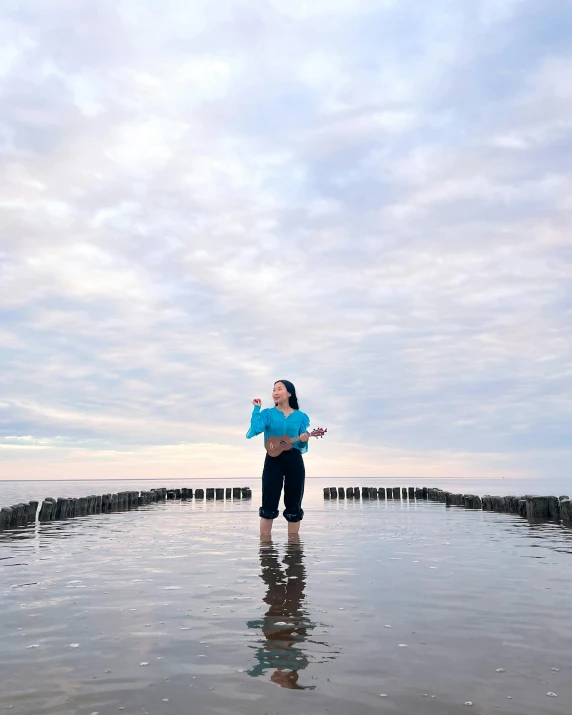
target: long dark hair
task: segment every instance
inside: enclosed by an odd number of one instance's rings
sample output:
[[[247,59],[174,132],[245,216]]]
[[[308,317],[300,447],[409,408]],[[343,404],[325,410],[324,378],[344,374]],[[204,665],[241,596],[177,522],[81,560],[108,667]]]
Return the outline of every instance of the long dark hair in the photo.
[[[297,410],[299,409],[298,401],[297,399],[295,387],[291,381],[285,380],[279,380],[274,383],[274,385],[280,382],[284,385],[287,391],[290,395],[289,400],[289,405],[292,409]]]

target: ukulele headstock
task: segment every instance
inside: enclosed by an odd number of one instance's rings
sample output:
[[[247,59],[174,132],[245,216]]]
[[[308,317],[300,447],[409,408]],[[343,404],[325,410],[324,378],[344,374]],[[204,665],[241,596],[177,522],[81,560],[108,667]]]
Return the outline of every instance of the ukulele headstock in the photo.
[[[315,429],[310,433],[310,436],[314,437],[318,437],[322,438],[325,433],[327,432],[327,428],[325,429],[319,427]]]

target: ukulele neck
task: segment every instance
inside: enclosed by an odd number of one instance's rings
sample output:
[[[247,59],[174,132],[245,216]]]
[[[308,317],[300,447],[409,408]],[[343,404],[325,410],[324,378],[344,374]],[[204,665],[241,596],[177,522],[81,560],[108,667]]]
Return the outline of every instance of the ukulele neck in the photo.
[[[291,437],[288,438],[289,442],[293,444],[296,442],[300,441],[300,436],[296,437],[297,438]]]

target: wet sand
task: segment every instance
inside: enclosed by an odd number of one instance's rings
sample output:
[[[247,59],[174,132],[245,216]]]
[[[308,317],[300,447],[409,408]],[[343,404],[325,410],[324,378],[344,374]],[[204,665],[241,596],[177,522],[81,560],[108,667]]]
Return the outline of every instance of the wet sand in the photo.
[[[0,650],[0,711],[27,715],[219,713],[336,715],[380,713],[446,715],[454,713],[549,714],[570,715],[572,692],[572,532],[550,524],[531,526],[519,517],[444,507],[440,504],[397,502],[323,502],[320,483],[309,486],[305,501],[306,517],[299,540],[287,540],[285,520],[277,520],[273,540],[261,542],[257,534],[257,493],[251,502],[221,503],[168,502],[125,513],[99,515],[0,534],[0,623],[3,646]]]

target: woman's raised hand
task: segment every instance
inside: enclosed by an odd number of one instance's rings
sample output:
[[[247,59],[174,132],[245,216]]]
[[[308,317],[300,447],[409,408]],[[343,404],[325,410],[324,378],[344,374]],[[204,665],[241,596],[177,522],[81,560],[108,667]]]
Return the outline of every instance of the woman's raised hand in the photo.
[[[253,405],[261,407],[262,402],[260,398],[255,398],[252,403]]]

